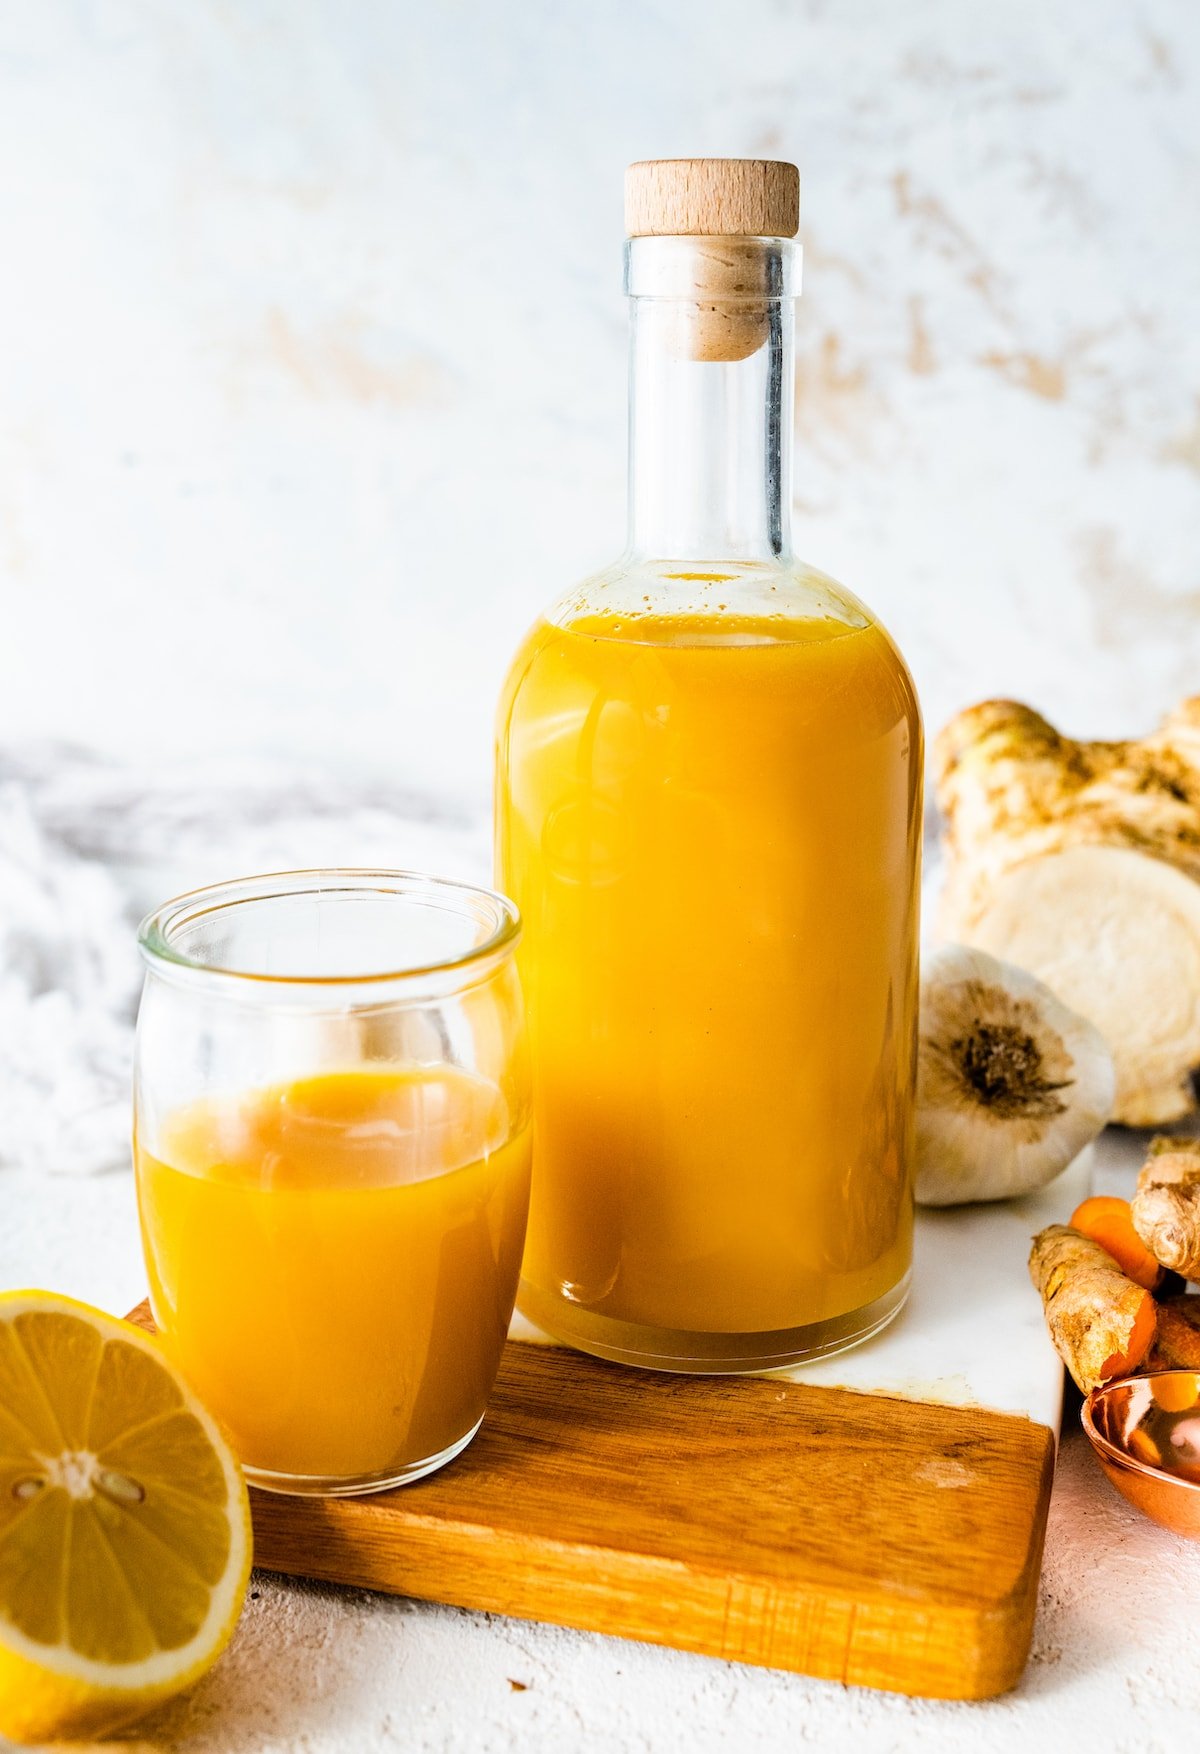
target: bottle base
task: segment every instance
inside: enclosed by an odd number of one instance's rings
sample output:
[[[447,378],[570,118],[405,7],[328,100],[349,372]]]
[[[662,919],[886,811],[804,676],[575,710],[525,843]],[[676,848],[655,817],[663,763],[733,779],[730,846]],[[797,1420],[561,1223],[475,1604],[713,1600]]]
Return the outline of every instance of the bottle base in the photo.
[[[780,1330],[741,1332],[703,1332],[657,1328],[613,1319],[548,1295],[522,1280],[517,1302],[520,1312],[553,1340],[600,1358],[634,1367],[679,1374],[755,1374],[824,1359],[858,1346],[888,1326],[899,1314],[907,1300],[911,1283],[911,1269],[895,1287],[868,1305],[838,1317]]]
[[[345,1477],[297,1475],[262,1470],[243,1464],[243,1472],[248,1483],[258,1489],[285,1496],[361,1496],[386,1491],[412,1483],[442,1468],[462,1453],[477,1434],[483,1422],[482,1416],[474,1426],[462,1437],[435,1455],[377,1474]]]

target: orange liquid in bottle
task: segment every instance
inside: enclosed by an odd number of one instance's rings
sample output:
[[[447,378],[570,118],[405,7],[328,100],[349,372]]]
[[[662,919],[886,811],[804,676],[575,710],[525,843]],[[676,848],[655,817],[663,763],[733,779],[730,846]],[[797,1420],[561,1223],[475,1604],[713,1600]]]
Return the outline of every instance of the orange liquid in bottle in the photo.
[[[529,1185],[529,1128],[510,1138],[504,1098],[480,1078],[443,1068],[340,1071],[226,1100],[197,1103],[170,1117],[159,1131],[156,1156],[135,1146],[140,1211],[155,1316],[172,1356],[229,1432],[242,1462],[259,1474],[344,1479],[394,1476],[458,1443],[478,1425],[494,1381],[517,1283]]]
[[[519,903],[526,925],[521,955],[535,1065],[534,1189],[519,1305],[536,1323],[592,1352],[680,1369],[759,1364],[836,1349],[885,1321],[902,1300],[910,1258],[921,728],[910,679],[888,636],[857,609],[851,617],[586,614],[534,630],[516,659],[501,707],[497,830],[498,881]]]

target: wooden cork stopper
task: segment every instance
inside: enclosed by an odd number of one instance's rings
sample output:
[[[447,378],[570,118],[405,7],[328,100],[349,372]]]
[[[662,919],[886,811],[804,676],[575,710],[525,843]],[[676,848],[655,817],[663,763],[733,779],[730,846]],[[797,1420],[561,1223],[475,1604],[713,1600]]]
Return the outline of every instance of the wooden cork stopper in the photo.
[[[695,239],[688,252],[689,269],[687,290],[680,295],[673,319],[670,346],[680,356],[711,362],[744,360],[764,343],[768,334],[770,283],[772,249],[761,240],[794,238],[799,226],[799,172],[794,165],[778,161],[727,159],[680,159],[636,162],[627,168],[625,187],[625,227],[630,238],[655,237]]]
[[[654,236],[795,237],[799,226],[799,172],[793,164],[770,160],[701,158],[643,161],[628,166],[625,183],[625,219],[627,236]]]

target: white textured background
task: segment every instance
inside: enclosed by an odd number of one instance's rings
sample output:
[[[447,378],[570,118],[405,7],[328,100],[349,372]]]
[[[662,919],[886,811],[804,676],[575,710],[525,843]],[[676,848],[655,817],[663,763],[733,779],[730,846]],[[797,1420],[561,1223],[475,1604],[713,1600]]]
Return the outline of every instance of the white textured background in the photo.
[[[0,0],[0,1285],[31,1280],[121,1309],[143,1285],[128,1170],[87,1175],[125,1158],[133,917],[160,893],[242,867],[375,858],[473,871],[485,858],[491,705],[510,651],[538,608],[620,547],[624,488],[624,315],[620,293],[620,174],[628,158],[684,153],[779,154],[802,164],[807,296],[800,308],[798,546],[879,608],[911,657],[931,725],[983,693],[1021,694],[1081,732],[1135,732],[1200,680],[1200,3],[1184,0],[142,0]],[[978,1708],[915,1703],[545,1628],[260,1578],[231,1653],[190,1700],[160,1715],[139,1745],[163,1754],[373,1754],[378,1751],[840,1749],[1003,1754],[1054,1747],[1157,1754],[1185,1745],[1200,1716],[1195,1624],[1200,1552],[1140,1520],[1109,1492],[1076,1431],[1063,1443],[1032,1664],[1016,1696]]]
[[[798,545],[876,604],[911,656],[931,724],[983,692],[1021,692],[1082,728],[1135,729],[1200,677],[1200,13],[1194,0],[807,0],[606,0],[602,6],[539,0],[0,0],[0,739],[52,734],[127,753],[294,752],[483,795],[492,700],[509,651],[538,607],[620,546],[623,514],[624,314],[620,293],[621,169],[630,157],[700,151],[789,155],[801,164],[808,292],[800,307]]]

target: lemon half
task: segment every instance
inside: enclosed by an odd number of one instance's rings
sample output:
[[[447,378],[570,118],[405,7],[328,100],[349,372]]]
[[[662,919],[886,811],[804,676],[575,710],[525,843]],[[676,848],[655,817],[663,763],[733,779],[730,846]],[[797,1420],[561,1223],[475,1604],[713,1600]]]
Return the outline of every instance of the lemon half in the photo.
[[[132,1325],[45,1291],[0,1294],[0,1733],[22,1742],[102,1733],[130,1721],[201,1676],[229,1641],[244,1599],[252,1552],[248,1498],[239,1468],[217,1426],[167,1361],[156,1342]]]

